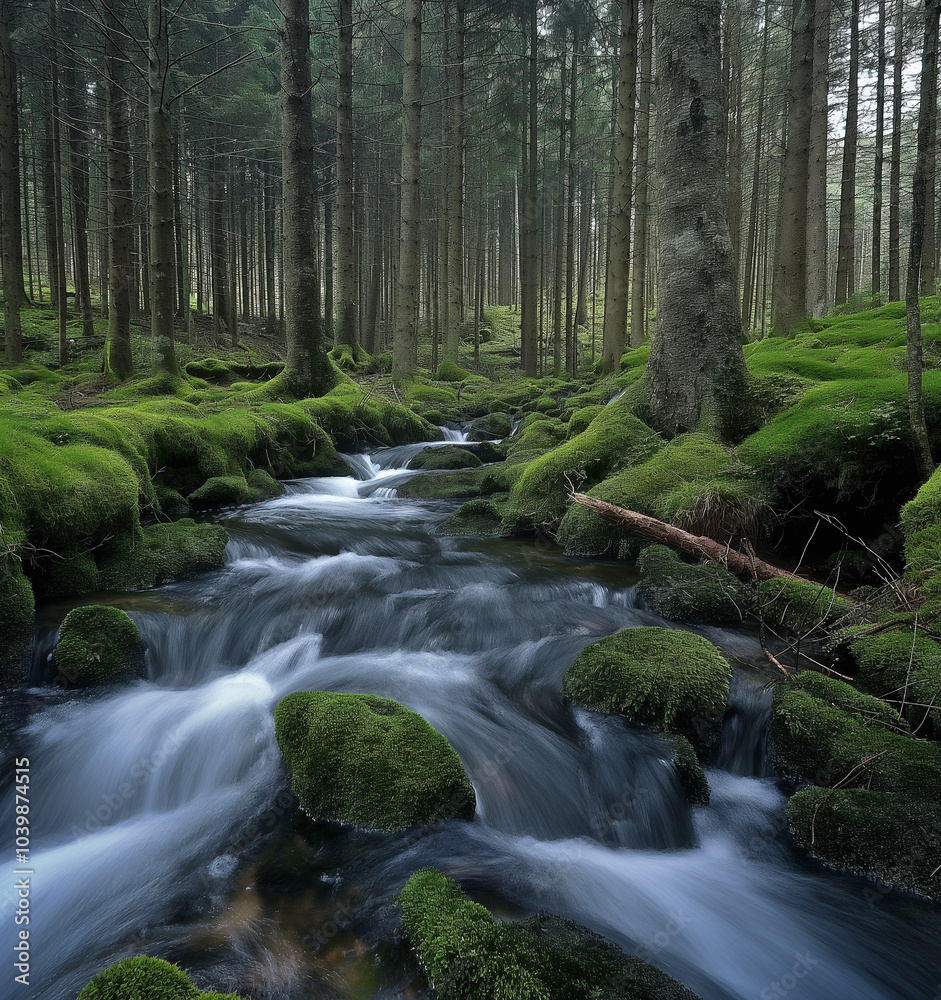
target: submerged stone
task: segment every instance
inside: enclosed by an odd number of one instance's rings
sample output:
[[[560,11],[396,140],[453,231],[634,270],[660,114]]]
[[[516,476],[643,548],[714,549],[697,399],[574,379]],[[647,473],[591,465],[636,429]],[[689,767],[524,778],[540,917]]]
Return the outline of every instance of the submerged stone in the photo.
[[[70,687],[82,687],[117,681],[142,674],[144,667],[144,648],[137,625],[125,612],[115,607],[93,605],[73,609],[65,618],[60,628],[54,654],[56,666],[60,675]]]

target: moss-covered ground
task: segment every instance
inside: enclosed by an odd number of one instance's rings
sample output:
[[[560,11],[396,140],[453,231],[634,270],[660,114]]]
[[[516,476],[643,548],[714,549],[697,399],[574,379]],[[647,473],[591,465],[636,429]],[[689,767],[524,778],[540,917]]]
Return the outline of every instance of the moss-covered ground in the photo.
[[[77,1000],[242,1000],[238,995],[201,991],[192,982],[186,972],[177,966],[163,960],[145,956],[124,959],[101,972],[82,989]]]

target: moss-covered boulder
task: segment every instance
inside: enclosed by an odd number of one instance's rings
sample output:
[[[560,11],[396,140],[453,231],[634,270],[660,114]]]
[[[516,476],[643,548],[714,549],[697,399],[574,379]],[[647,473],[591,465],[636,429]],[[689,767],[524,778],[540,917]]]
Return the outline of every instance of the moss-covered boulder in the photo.
[[[448,445],[441,447],[429,447],[421,450],[410,460],[407,467],[412,470],[425,470],[430,471],[475,468],[482,464],[481,459],[471,451],[455,445]]]
[[[459,367],[455,362],[446,360],[441,362],[438,366],[436,373],[436,377],[439,381],[454,382],[459,382],[471,377],[469,372]]]
[[[34,634],[34,615],[35,605],[33,591],[29,581],[23,573],[18,561],[9,555],[0,558],[0,687],[23,681]]]
[[[218,358],[205,358],[192,361],[185,366],[185,370],[188,375],[208,381],[225,381],[230,380],[232,374],[227,364]]]
[[[200,510],[215,509],[251,503],[256,495],[243,476],[225,476],[223,477],[212,477],[196,490],[189,494],[188,500],[194,509]]]
[[[672,749],[672,764],[689,801],[695,804],[705,805],[709,803],[711,792],[708,780],[692,744],[686,737],[675,733],[665,735]]]
[[[904,735],[905,723],[891,706],[836,679],[807,671],[775,689],[768,745],[770,762],[783,774],[796,780],[829,787],[838,784],[843,788],[863,788],[890,793],[911,800],[929,800],[941,805],[941,747]]]
[[[201,991],[192,982],[187,974],[177,966],[166,961],[148,956],[138,956],[122,960],[100,973],[84,987],[78,996],[78,1000],[242,1000],[238,995]]]
[[[586,430],[595,418],[601,414],[606,407],[599,405],[591,405],[582,407],[571,414],[568,422],[569,436],[574,437]]]
[[[291,775],[292,787],[304,810],[313,817],[371,829],[393,831],[451,818],[472,819],[476,805],[475,795],[460,760],[448,741],[416,713],[392,700],[365,694],[340,694],[325,692],[296,692],[279,701],[275,714],[276,736]]]
[[[92,605],[77,608],[68,613],[61,625],[54,654],[57,670],[70,687],[81,687],[113,682],[142,674],[144,669],[144,648],[137,625],[125,612],[115,607]]]
[[[506,438],[510,433],[512,428],[512,422],[510,417],[506,412],[498,411],[479,417],[472,422],[468,431],[468,441],[486,441]]]
[[[397,496],[407,499],[447,500],[458,499],[469,499],[506,491],[506,480],[499,466],[495,467],[486,466],[470,469],[439,472],[415,477],[397,487]]]
[[[620,713],[633,721],[685,736],[700,751],[710,749],[717,743],[729,694],[731,671],[729,663],[713,645],[702,637],[682,631],[656,627],[641,627],[621,631],[586,646],[565,675],[562,691],[574,702],[589,710]]]
[[[941,610],[941,471],[936,471],[928,481],[922,485],[913,499],[902,507],[901,520],[904,536],[904,547],[906,562],[906,579],[917,588],[928,603],[928,609],[936,612]]]
[[[525,532],[540,524],[557,521],[564,513],[569,503],[569,494],[573,488],[582,489],[599,482],[617,469],[643,461],[663,443],[658,435],[639,420],[613,404],[600,413],[585,431],[530,462],[512,490],[505,524],[511,530]]]
[[[792,836],[807,852],[832,868],[851,871],[873,878],[882,884],[907,889],[941,902],[941,872],[937,871],[941,848],[941,807],[863,788],[844,789],[807,788],[794,795],[787,803],[786,811]]]
[[[100,589],[100,575],[94,559],[88,554],[83,554],[51,561],[47,565],[35,568],[33,582],[35,593],[40,600],[54,600],[91,593]]]
[[[683,561],[673,550],[661,545],[652,545],[643,550],[638,561],[640,579],[636,589],[649,609],[665,618],[678,621],[696,623],[732,623],[742,621],[753,602],[752,590],[740,581],[721,565],[710,562],[692,564]]]
[[[463,445],[464,449],[477,457],[484,464],[500,462],[504,461],[507,455],[507,446],[505,442],[495,443],[491,441],[486,441]]]
[[[941,644],[923,633],[907,629],[895,628],[880,633],[860,636],[851,642],[849,648],[858,666],[856,682],[861,689],[875,696],[885,698],[901,711],[903,716],[917,733],[937,740],[941,735]]]
[[[577,923],[542,913],[523,922],[496,923],[488,909],[466,898],[458,884],[436,869],[422,869],[411,876],[399,896],[404,933],[425,971],[438,1000],[620,1000],[694,1000],[695,995],[666,974],[638,958],[625,955],[617,947]]]
[[[497,536],[503,534],[502,521],[502,503],[495,499],[485,499],[481,498],[466,502],[439,526],[438,531],[446,535]]]
[[[246,481],[253,492],[255,502],[281,496],[284,492],[284,486],[264,469],[256,468],[247,472]]]
[[[779,578],[759,582],[757,590],[757,609],[761,618],[768,624],[802,636],[808,635],[817,630],[827,631],[853,610],[853,603],[825,586],[802,580]]]
[[[145,527],[138,538],[126,541],[111,543],[98,563],[101,588],[105,590],[130,590],[147,589],[222,568],[228,536],[223,526],[212,524],[197,524],[189,518],[174,522]]]

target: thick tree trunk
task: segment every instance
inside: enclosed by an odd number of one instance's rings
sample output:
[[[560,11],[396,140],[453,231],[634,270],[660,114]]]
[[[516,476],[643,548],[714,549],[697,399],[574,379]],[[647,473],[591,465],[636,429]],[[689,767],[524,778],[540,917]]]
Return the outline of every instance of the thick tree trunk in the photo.
[[[794,0],[786,124],[787,134],[784,156],[777,234],[777,255],[772,296],[772,318],[773,334],[786,336],[806,319],[807,264],[808,173],[813,65],[815,10],[814,0]]]
[[[393,374],[396,379],[411,378],[417,362],[420,285],[420,227],[421,79],[421,0],[405,0],[404,15],[404,66],[402,95],[403,117],[403,140],[401,160],[400,231],[395,320]]]
[[[521,361],[524,374],[531,376],[537,375],[539,360],[539,333],[540,229],[539,220],[537,120],[538,102],[538,71],[537,62],[538,46],[537,3],[530,2],[528,25],[529,48],[528,67],[528,122],[523,139],[523,189],[520,203],[519,244],[520,310],[520,341]]]
[[[353,0],[339,0],[337,12],[338,38],[336,181],[337,185],[336,206],[336,256],[335,339],[337,344],[354,345],[358,340],[357,319],[357,299],[355,282],[354,235],[354,175],[352,119],[353,93]]]
[[[560,122],[557,171],[557,186],[555,212],[555,235],[553,281],[553,375],[557,378],[561,376],[563,361],[563,291],[565,252],[565,225],[567,173],[566,166],[566,97],[567,75],[566,56],[563,52],[560,77],[561,83]]]
[[[281,57],[284,272],[284,306],[288,386],[298,397],[321,396],[335,384],[335,374],[322,344],[320,288],[316,265],[316,248],[318,215],[314,183],[315,165],[311,88],[309,0],[289,0],[283,4],[282,45]]]
[[[932,115],[925,168],[925,213],[923,230],[924,236],[921,257],[920,294],[924,296],[936,294],[937,288],[936,259],[936,213],[937,139],[937,118]]]
[[[230,300],[229,260],[229,237],[226,224],[226,199],[224,159],[217,146],[212,152],[209,162],[210,240],[210,259],[213,323],[213,336],[216,343],[221,344],[233,338],[234,305]]]
[[[806,310],[811,317],[820,318],[826,315],[829,308],[829,266],[827,188],[829,87],[829,64],[831,0],[816,0],[814,28],[812,83],[808,160],[807,218]]]
[[[941,13],[941,0],[927,0],[921,77],[917,156],[913,184],[912,221],[906,291],[907,339],[907,373],[909,416],[922,480],[927,481],[935,469],[926,427],[922,393],[923,357],[922,334],[919,301],[919,286],[925,223],[925,206],[932,123],[937,113],[939,17]]]
[[[149,216],[151,333],[155,352],[155,362],[158,369],[175,375],[179,372],[174,343],[175,281],[175,249],[171,121],[168,103],[168,88],[170,67],[168,13],[161,0],[148,0],[148,145],[150,208]]]
[[[896,0],[897,4],[893,62],[893,97],[892,134],[890,162],[889,209],[889,245],[888,296],[890,302],[901,300],[900,235],[901,148],[903,50],[904,32],[904,0]]]
[[[18,188],[18,154],[14,125],[15,117],[16,87],[9,19],[9,6],[0,2],[0,221],[2,225],[2,257],[4,304],[5,356],[7,365],[18,364],[22,359],[22,334],[20,313],[22,302],[20,292],[22,277],[17,271],[17,257],[16,246],[22,236],[15,195]]]
[[[839,226],[839,239],[836,276],[835,301],[837,305],[845,303],[856,290],[855,263],[856,175],[858,136],[859,9],[859,0],[852,0],[850,20],[850,61],[842,169]]]
[[[69,348],[67,330],[67,316],[66,278],[67,270],[64,231],[64,207],[62,177],[62,160],[60,122],[62,115],[59,82],[58,21],[58,0],[49,0],[49,45],[51,90],[51,135],[53,211],[53,227],[54,239],[57,245],[55,282],[56,286],[58,356],[60,367],[69,362]]]
[[[630,291],[631,205],[632,198],[634,133],[636,98],[638,0],[621,0],[619,73],[615,101],[615,134],[612,148],[606,259],[602,357],[601,370],[608,373],[617,371],[626,340]]]
[[[872,223],[871,280],[871,291],[874,303],[880,300],[882,286],[882,232],[883,198],[884,136],[886,56],[886,0],[879,0],[878,9],[877,42],[876,126],[875,147],[873,212]]]
[[[128,67],[122,44],[125,37],[124,19],[127,11],[126,0],[112,0],[106,11],[107,25],[107,114],[108,158],[107,165],[110,310],[106,354],[106,369],[123,381],[133,373],[130,332],[130,292],[132,261],[133,204],[130,135],[130,94],[128,88]]]
[[[263,188],[265,243],[265,277],[267,317],[266,324],[268,335],[273,336],[279,329],[275,273],[275,196],[273,186],[271,164],[267,158],[263,165]]]
[[[594,172],[590,173],[587,190],[583,180],[581,193],[582,199],[580,214],[580,222],[582,238],[579,266],[578,295],[574,318],[576,337],[578,327],[586,327],[588,323],[588,284],[589,268],[592,245],[592,227],[594,196]]]
[[[662,183],[658,207],[658,327],[647,368],[653,424],[670,435],[700,427],[712,427],[723,434],[734,435],[740,420],[746,375],[733,259],[727,224],[728,202],[724,161],[726,142],[720,55],[720,0],[686,0],[656,7],[657,50],[659,59],[658,170]]]
[[[466,132],[464,91],[465,77],[466,0],[456,0],[455,11],[452,97],[451,101],[452,131],[449,150],[449,178],[447,260],[447,320],[444,331],[443,359],[457,361],[464,305],[464,263],[465,161]]]
[[[649,148],[650,120],[652,111],[651,92],[653,32],[653,0],[643,0],[642,49],[640,72],[637,142],[637,177],[635,203],[634,260],[632,275],[631,321],[630,344],[636,348],[644,343],[647,333],[647,308],[646,295],[648,246],[650,153]]]

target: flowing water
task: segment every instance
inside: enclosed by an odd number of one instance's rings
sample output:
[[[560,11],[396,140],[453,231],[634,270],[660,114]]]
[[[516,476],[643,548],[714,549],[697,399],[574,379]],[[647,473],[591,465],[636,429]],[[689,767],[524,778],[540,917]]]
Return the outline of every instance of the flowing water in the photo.
[[[707,1000],[895,1000],[935,1000],[941,993],[941,918],[929,904],[802,860],[787,839],[782,796],[765,767],[762,750],[769,698],[756,671],[739,666],[709,807],[689,808],[667,762],[668,750],[654,733],[569,706],[558,693],[564,673],[584,644],[623,627],[665,623],[639,606],[622,564],[576,564],[545,544],[449,539],[433,529],[456,505],[398,500],[393,494],[417,445],[350,459],[357,478],[297,481],[282,498],[230,513],[227,568],[218,573],[126,601],[149,646],[148,680],[103,691],[68,695],[40,685],[54,633],[42,637],[34,666],[34,688],[5,695],[3,740],[8,755],[30,758],[32,778],[31,995],[44,1000],[73,997],[96,972],[124,955],[147,953],[180,961],[203,987],[238,991],[251,998],[402,998],[418,996],[408,984],[416,971],[397,942],[394,896],[411,873],[426,864],[440,867],[501,915],[516,916],[542,909],[575,919],[672,973]],[[399,700],[427,718],[457,748],[478,794],[476,819],[392,836],[309,822],[297,813],[273,734],[273,706],[288,692],[310,689],[374,693]],[[755,659],[754,642],[744,633],[707,628],[704,633],[742,664]],[[0,945],[10,960],[14,935],[10,876],[0,890]],[[24,995],[7,961],[0,982],[0,997]]]

